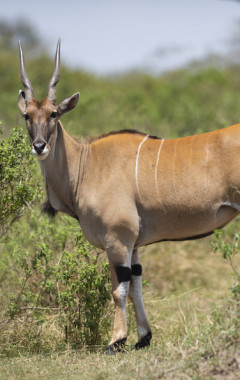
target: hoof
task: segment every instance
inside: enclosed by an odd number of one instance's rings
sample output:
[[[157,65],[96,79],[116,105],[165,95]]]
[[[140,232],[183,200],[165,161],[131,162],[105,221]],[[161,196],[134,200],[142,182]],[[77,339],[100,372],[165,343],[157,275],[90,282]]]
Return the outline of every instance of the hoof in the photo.
[[[116,352],[121,352],[123,351],[122,347],[125,343],[127,338],[122,338],[124,339],[121,339],[117,341],[112,344],[107,346],[105,352],[106,355],[115,355]]]
[[[106,347],[105,354],[108,355],[115,355],[115,351],[114,350],[113,345],[109,345]]]
[[[151,346],[150,345],[150,343],[152,336],[152,335],[151,331],[149,331],[146,336],[142,337],[140,341],[136,343],[135,348],[137,350],[147,347]]]

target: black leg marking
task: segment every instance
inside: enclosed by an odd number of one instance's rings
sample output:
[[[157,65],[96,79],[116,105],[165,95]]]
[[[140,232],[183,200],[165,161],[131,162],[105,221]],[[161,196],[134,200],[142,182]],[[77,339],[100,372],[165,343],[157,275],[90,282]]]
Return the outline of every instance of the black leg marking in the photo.
[[[131,269],[128,267],[120,266],[118,266],[115,268],[118,280],[119,283],[124,282],[130,281],[131,277]]]
[[[118,340],[112,344],[107,346],[106,349],[105,354],[109,355],[113,355],[117,352],[123,352],[122,347],[125,343],[127,338],[123,338],[123,339]]]
[[[141,276],[142,274],[142,268],[141,264],[135,264],[131,266],[132,271],[132,275],[137,276]]]
[[[135,348],[137,350],[141,349],[145,347],[149,347],[150,346],[150,342],[152,337],[152,335],[151,331],[149,331],[146,336],[142,337],[140,341],[136,343]]]

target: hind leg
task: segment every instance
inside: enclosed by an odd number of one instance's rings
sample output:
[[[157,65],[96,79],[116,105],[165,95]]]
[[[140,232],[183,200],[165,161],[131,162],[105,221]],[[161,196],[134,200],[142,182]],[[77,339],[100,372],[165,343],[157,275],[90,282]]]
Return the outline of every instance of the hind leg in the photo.
[[[135,346],[136,349],[144,348],[150,345],[150,341],[152,336],[151,330],[147,319],[143,301],[142,294],[142,268],[140,263],[137,249],[135,249],[132,254],[131,271],[131,278],[129,290],[129,297],[133,303],[134,308],[136,317],[137,325],[138,337],[138,341]]]

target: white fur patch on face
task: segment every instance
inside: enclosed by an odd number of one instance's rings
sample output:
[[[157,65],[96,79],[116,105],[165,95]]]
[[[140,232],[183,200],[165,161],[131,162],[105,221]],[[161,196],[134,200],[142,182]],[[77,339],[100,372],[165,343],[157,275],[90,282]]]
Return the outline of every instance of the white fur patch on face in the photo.
[[[47,157],[49,153],[49,149],[45,146],[41,154],[39,155],[33,147],[31,151],[32,153],[32,154],[36,156],[39,160],[43,160]]]

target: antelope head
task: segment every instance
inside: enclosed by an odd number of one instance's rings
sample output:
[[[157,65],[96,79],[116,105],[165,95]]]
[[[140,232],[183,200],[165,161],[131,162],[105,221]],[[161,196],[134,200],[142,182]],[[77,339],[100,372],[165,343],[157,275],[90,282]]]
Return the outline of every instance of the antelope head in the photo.
[[[18,100],[18,106],[25,119],[31,143],[32,153],[37,156],[39,160],[43,160],[47,157],[49,153],[54,147],[57,136],[57,124],[62,115],[72,110],[76,105],[81,94],[77,93],[63,100],[59,105],[55,105],[56,99],[56,86],[59,80],[60,74],[60,41],[58,41],[55,58],[55,66],[53,74],[48,86],[48,95],[40,102],[33,97],[33,89],[30,81],[27,75],[25,67],[24,58],[20,41],[19,44],[20,66],[21,78],[22,83],[25,89],[25,91],[20,90]]]

